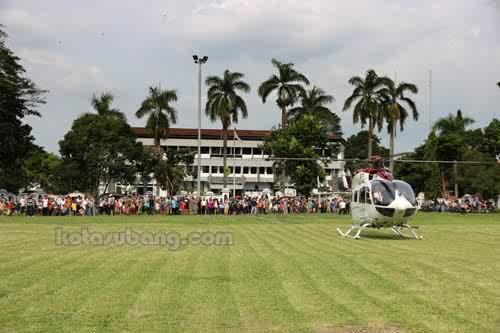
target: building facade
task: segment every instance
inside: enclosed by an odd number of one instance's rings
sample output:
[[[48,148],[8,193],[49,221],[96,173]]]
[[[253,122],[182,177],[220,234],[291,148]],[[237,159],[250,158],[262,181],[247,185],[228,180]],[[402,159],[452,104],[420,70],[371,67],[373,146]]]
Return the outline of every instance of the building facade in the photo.
[[[227,155],[227,166],[228,172],[226,188],[239,194],[259,192],[265,189],[278,190],[272,160],[268,160],[260,148],[265,137],[270,135],[270,131],[264,130],[244,130],[238,129],[234,138],[232,129],[228,132]],[[202,194],[211,191],[216,194],[221,192],[223,188],[223,150],[222,129],[201,129],[201,168],[200,177]],[[194,128],[171,128],[168,135],[168,139],[162,139],[160,143],[163,148],[174,149],[181,147],[191,147],[197,152],[198,142],[198,130]],[[326,166],[327,177],[323,184],[318,184],[318,187],[327,187],[332,191],[337,191],[344,187],[344,161],[335,161]],[[139,141],[146,145],[154,145],[154,138],[143,128],[131,128]],[[188,192],[196,191],[197,183],[196,176],[186,176],[182,189]],[[156,194],[166,194],[157,187],[153,178],[146,186],[139,184],[139,188],[144,187]],[[331,137],[331,141],[342,145],[338,158],[343,159],[343,139]],[[192,174],[197,176],[197,153],[192,167]],[[291,194],[293,194],[293,184],[286,184]]]

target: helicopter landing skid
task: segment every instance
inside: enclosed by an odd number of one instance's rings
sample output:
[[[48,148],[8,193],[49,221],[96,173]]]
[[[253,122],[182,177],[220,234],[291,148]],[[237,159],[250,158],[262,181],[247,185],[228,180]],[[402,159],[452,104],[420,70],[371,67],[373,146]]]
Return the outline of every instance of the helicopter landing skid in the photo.
[[[395,233],[401,237],[405,238],[418,239],[420,240],[424,237],[417,235],[413,227],[407,224],[402,224],[399,228],[396,226],[391,227],[391,230]],[[404,228],[408,228],[410,231],[412,235],[410,236],[406,235],[402,232]]]
[[[372,225],[371,223],[365,223],[367,224],[359,225],[351,225],[347,231],[346,232],[342,232],[339,227],[337,230],[342,237],[353,239],[357,239],[361,238],[360,235],[362,230]],[[354,236],[350,235],[352,231],[356,232]]]

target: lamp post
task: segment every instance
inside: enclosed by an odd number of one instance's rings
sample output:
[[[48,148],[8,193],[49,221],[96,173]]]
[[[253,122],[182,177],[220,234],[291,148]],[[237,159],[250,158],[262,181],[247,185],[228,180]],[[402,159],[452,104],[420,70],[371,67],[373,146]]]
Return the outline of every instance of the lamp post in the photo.
[[[209,57],[204,56],[200,59],[197,55],[193,55],[194,64],[198,64],[198,119],[198,151],[197,166],[198,164],[197,171],[197,191],[199,196],[201,196],[201,183],[200,179],[201,171],[201,68],[202,64],[206,63]]]

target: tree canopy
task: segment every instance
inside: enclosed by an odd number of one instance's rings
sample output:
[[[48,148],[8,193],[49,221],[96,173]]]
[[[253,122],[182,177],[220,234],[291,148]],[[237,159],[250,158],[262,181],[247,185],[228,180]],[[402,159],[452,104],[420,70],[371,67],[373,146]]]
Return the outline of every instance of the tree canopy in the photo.
[[[324,169],[324,165],[320,162],[321,158],[325,162],[335,157],[338,152],[338,146],[330,143],[327,128],[325,125],[312,115],[306,115],[292,122],[285,128],[272,129],[270,137],[266,137],[262,146],[264,153],[269,155],[272,158],[311,158],[311,160],[288,160],[284,163],[275,163],[275,166],[278,170],[284,166],[287,174],[299,194],[308,195],[311,193],[312,189],[317,187],[317,180],[324,181],[326,175]]]
[[[25,175],[22,167],[23,161],[31,152],[38,148],[33,144],[34,138],[31,134],[31,126],[22,122],[26,116],[40,116],[38,106],[45,103],[44,96],[46,91],[41,89],[30,79],[26,76],[26,72],[18,57],[7,47],[6,42],[7,35],[4,31],[2,25],[0,25],[0,148],[0,188],[4,188],[11,192],[15,192],[23,186]]]
[[[128,124],[117,118],[86,113],[75,120],[69,132],[65,134],[64,139],[59,142],[61,155],[63,160],[63,168],[71,181],[71,187],[75,190],[86,191],[97,193],[100,184],[104,184],[106,188],[111,181],[129,183],[135,183],[138,167],[142,160],[143,148],[141,143],[137,141]]]

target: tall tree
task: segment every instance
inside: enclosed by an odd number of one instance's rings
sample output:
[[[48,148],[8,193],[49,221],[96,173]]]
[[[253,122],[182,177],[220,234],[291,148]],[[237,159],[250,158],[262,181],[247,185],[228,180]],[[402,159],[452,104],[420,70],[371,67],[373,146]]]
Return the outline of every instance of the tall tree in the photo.
[[[324,90],[316,86],[311,89],[300,93],[300,99],[301,105],[293,108],[289,110],[288,115],[289,120],[297,119],[305,115],[312,115],[323,122],[326,125],[329,132],[341,136],[342,134],[340,123],[340,118],[326,106],[334,102],[334,96],[326,94]]]
[[[414,120],[417,121],[419,116],[415,102],[404,94],[410,93],[415,94],[419,93],[416,85],[411,83],[401,82],[396,85],[391,78],[385,78],[385,87],[380,91],[387,99],[385,105],[385,116],[387,123],[387,128],[390,135],[390,169],[393,170],[394,163],[392,161],[394,155],[395,141],[397,123],[399,120],[400,127],[400,131],[404,131],[404,124],[408,116],[410,110]],[[405,106],[409,107],[408,111]]]
[[[143,159],[143,145],[137,141],[128,124],[114,117],[101,116],[96,114],[85,113],[74,121],[71,128],[59,143],[63,166],[61,170],[69,173],[70,177],[62,177],[70,180],[73,190],[89,191],[98,195],[99,185],[104,185],[105,191],[111,181],[127,183],[135,183],[139,165]]]
[[[37,147],[33,144],[34,138],[31,134],[31,127],[27,124],[23,123],[23,119],[27,116],[41,116],[36,107],[45,103],[43,95],[47,92],[41,89],[31,80],[25,76],[26,72],[20,62],[20,58],[15,55],[6,45],[7,34],[3,30],[4,27],[0,24],[0,148],[0,188],[4,188],[11,192],[17,192],[18,189],[23,186],[25,177],[22,166],[24,160]]]
[[[169,104],[178,100],[177,94],[176,90],[162,90],[161,87],[149,87],[149,94],[136,112],[136,117],[140,119],[145,115],[149,115],[145,128],[153,135],[155,147],[160,147],[160,140],[167,137],[169,128],[170,128],[171,124],[176,124],[177,120],[177,112],[175,108]]]
[[[244,74],[237,72],[231,72],[226,68],[222,77],[214,76],[207,77],[205,84],[209,87],[207,94],[207,99],[205,112],[212,122],[221,121],[223,134],[223,170],[226,170],[227,160],[227,136],[231,123],[237,123],[239,118],[239,113],[245,119],[248,115],[246,104],[243,98],[238,95],[238,90],[247,93],[250,91],[250,86],[243,80]],[[223,182],[225,188],[227,184],[227,175],[224,171]]]
[[[284,158],[309,158],[309,160],[296,160],[290,159],[285,161],[286,165],[276,163],[275,167],[281,168],[286,166],[290,178],[296,189],[298,194],[309,195],[314,188],[317,187],[317,180],[323,181],[326,175],[323,164],[318,161],[321,159],[325,162],[329,161],[335,157],[338,152],[338,146],[330,144],[327,129],[325,125],[312,115],[306,115],[288,124],[286,128],[272,129],[270,136],[265,138],[262,146],[264,153],[271,157]]]
[[[434,124],[433,129],[436,133],[438,142],[437,143],[436,154],[440,159],[452,161],[455,160],[462,160],[463,156],[467,149],[466,140],[469,136],[467,134],[466,127],[474,123],[473,118],[463,117],[461,110],[458,110],[456,115],[450,114],[446,117],[438,119]],[[449,180],[455,178],[456,181],[456,175],[451,165],[444,165],[439,167],[441,168],[441,176],[443,196],[445,196],[447,187],[448,189]]]
[[[383,123],[383,112],[382,114],[383,102],[388,99],[383,93],[384,86],[387,81],[387,78],[378,76],[374,70],[370,69],[366,73],[365,77],[355,76],[350,78],[348,82],[354,87],[352,94],[347,98],[344,104],[343,111],[349,110],[354,102],[355,104],[353,111],[353,123],[355,124],[360,121],[363,128],[368,120],[368,158],[372,157],[372,140],[373,130],[376,125],[380,130]]]
[[[110,93],[102,93],[101,95],[97,96],[94,94],[91,99],[91,104],[93,108],[99,115],[104,116],[114,116],[125,121],[126,120],[124,114],[117,109],[110,107],[115,97]]]
[[[281,108],[281,127],[285,129],[287,122],[287,117],[286,108],[294,104],[297,100],[300,94],[304,94],[304,89],[302,84],[309,85],[309,80],[302,74],[294,69],[294,63],[284,63],[272,58],[272,64],[278,70],[278,75],[274,74],[270,76],[270,78],[262,83],[261,84],[258,89],[258,94],[262,99],[263,103],[265,103],[268,96],[275,91],[277,95],[276,103]]]

